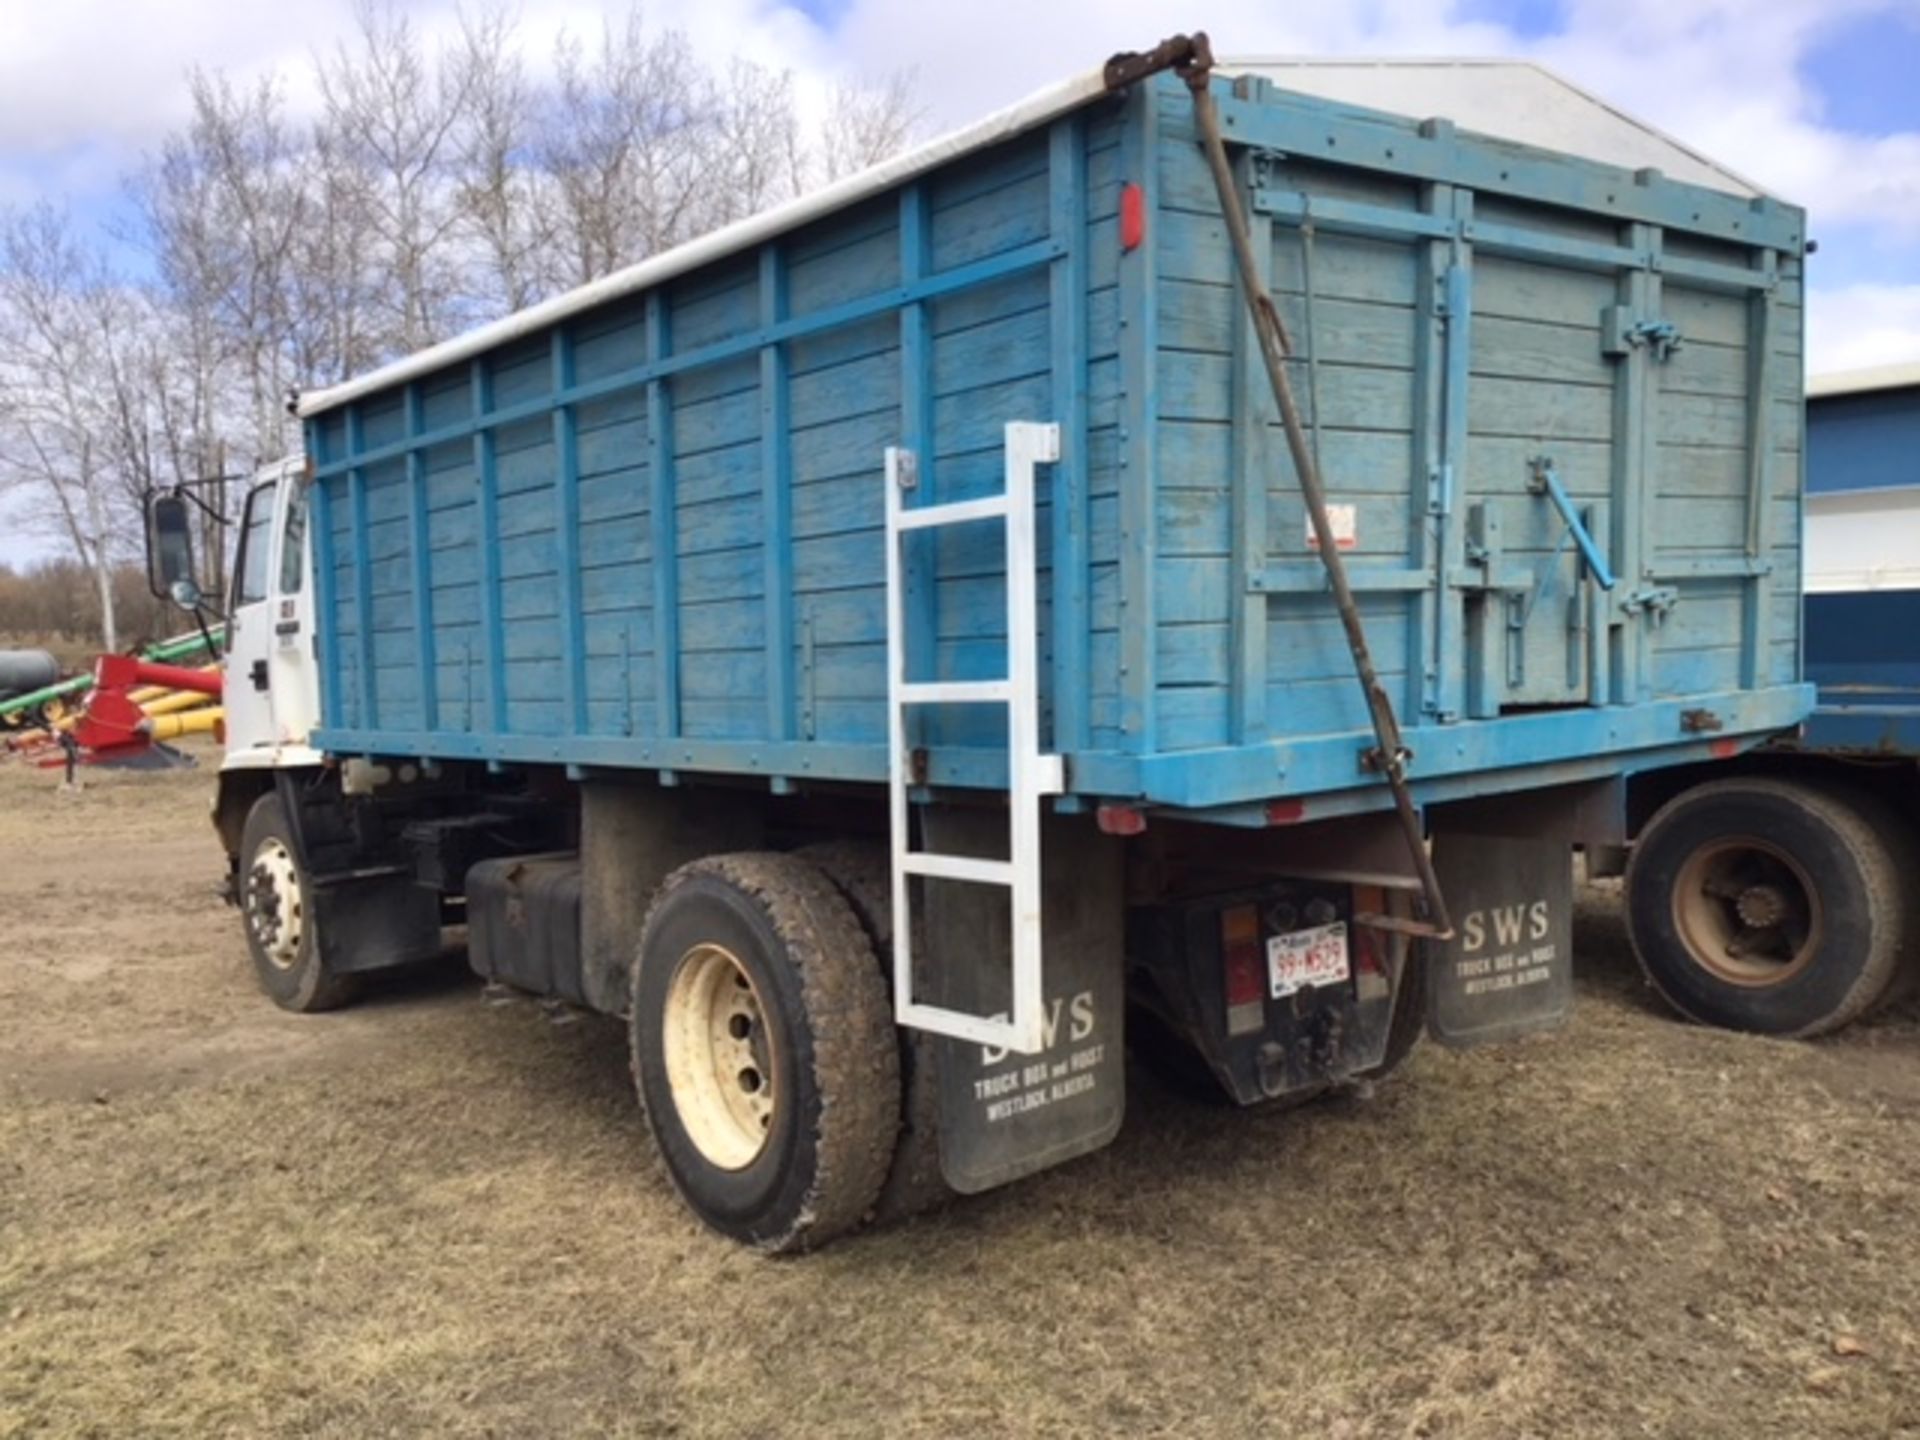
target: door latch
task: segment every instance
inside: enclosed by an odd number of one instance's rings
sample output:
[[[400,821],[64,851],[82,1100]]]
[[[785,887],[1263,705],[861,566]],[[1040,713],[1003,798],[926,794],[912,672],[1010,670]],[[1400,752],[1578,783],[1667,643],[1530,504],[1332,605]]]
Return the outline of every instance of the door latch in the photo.
[[[1628,306],[1616,304],[1605,308],[1602,313],[1601,334],[1602,354],[1614,357],[1626,356],[1635,348],[1644,346],[1655,361],[1665,362],[1681,347],[1682,338],[1676,323],[1663,318],[1637,317]]]
[[[1680,597],[1676,587],[1655,585],[1642,587],[1631,592],[1621,600],[1621,610],[1628,615],[1644,612],[1657,626],[1677,604]]]
[[[266,659],[262,658],[254,661],[250,667],[249,676],[253,687],[258,691],[266,691],[269,687],[269,678],[268,663]]]

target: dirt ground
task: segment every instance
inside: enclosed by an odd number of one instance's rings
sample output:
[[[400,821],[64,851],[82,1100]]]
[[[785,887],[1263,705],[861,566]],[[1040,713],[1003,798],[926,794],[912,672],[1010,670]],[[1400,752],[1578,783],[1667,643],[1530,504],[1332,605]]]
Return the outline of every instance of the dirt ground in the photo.
[[[1669,1020],[1641,988],[1609,897],[1590,893],[1579,916],[1580,1007],[1564,1033],[1462,1056],[1428,1047],[1376,1094],[1274,1116],[1197,1109],[1137,1080],[1126,1130],[1111,1150],[1066,1169],[792,1263],[755,1258],[703,1232],[677,1204],[638,1121],[617,1024],[556,1022],[531,1002],[489,1007],[458,966],[398,983],[338,1016],[287,1017],[256,994],[234,916],[217,900],[209,773],[98,775],[71,795],[47,775],[0,762],[0,1436],[742,1435],[1873,1436],[1920,1433],[1920,1015],[1910,1008],[1815,1045],[1710,1034]]]

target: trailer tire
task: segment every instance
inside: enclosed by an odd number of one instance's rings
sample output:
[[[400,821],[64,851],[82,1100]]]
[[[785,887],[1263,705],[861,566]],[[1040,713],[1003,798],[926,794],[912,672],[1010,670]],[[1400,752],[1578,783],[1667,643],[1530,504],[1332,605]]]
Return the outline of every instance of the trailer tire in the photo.
[[[278,794],[269,790],[252,804],[241,832],[236,890],[250,956],[261,987],[279,1007],[297,1013],[314,1013],[337,1008],[352,1001],[360,992],[360,976],[330,972],[325,966],[316,934],[317,915],[311,903],[311,881],[300,859],[300,848]]]
[[[1801,1038],[1832,1032],[1862,1015],[1888,994],[1913,930],[1901,876],[1913,845],[1898,817],[1870,797],[1771,778],[1745,777],[1698,786],[1669,801],[1648,823],[1634,845],[1625,881],[1629,936],[1647,981],[1677,1012],[1700,1023],[1764,1034]]]
[[[793,856],[755,853],[708,857],[669,875],[649,910],[633,973],[629,1027],[633,1071],[644,1113],[676,1190],[701,1219],[718,1232],[776,1254],[819,1246],[859,1225],[885,1183],[899,1128],[898,1059],[885,987],[864,932],[846,899],[817,868]]]
[[[954,1194],[941,1173],[939,1153],[940,1100],[936,1067],[938,1038],[923,1030],[895,1027],[898,1042],[902,1097],[901,1130],[889,1171],[871,1216],[872,1223],[885,1224],[909,1218],[945,1203]],[[883,846],[855,841],[828,841],[804,847],[797,852],[825,874],[848,901],[865,929],[890,996],[892,989],[892,901],[889,862]]]

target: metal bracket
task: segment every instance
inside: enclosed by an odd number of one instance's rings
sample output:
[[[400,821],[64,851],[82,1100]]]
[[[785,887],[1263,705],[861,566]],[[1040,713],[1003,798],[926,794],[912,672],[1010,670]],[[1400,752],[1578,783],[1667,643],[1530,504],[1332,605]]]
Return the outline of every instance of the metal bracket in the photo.
[[[1628,615],[1645,612],[1657,626],[1681,599],[1677,587],[1661,585],[1650,585],[1634,590],[1621,600],[1621,610]]]
[[[1601,346],[1603,354],[1615,357],[1625,356],[1638,347],[1645,346],[1656,361],[1665,362],[1681,347],[1682,337],[1676,323],[1663,318],[1637,317],[1629,306],[1616,304],[1603,309],[1601,319]]]
[[[1584,522],[1556,472],[1551,458],[1543,455],[1530,460],[1529,488],[1532,493],[1546,497],[1563,520],[1596,583],[1604,590],[1612,590],[1617,583],[1605,556]]]

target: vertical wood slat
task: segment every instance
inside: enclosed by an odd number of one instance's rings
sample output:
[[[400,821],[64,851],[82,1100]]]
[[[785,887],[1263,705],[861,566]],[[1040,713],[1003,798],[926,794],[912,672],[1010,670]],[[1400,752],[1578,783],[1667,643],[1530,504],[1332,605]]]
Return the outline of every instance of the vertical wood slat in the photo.
[[[1410,568],[1437,576],[1434,584],[1409,598],[1409,659],[1405,707],[1416,723],[1436,720],[1441,706],[1437,647],[1440,610],[1446,588],[1441,566],[1444,525],[1442,453],[1445,396],[1446,288],[1452,245],[1448,239],[1416,241],[1417,256],[1415,309],[1414,394],[1414,455],[1419,468],[1409,498]],[[1423,215],[1449,221],[1453,213],[1454,193],[1452,185],[1435,183],[1421,186],[1421,207]],[[1451,141],[1453,123],[1437,118],[1422,123],[1421,136],[1444,143]]]
[[[933,448],[932,343],[928,307],[922,300],[905,303],[900,312],[901,444],[916,460],[918,491],[913,504],[934,504],[939,494]],[[904,646],[907,678],[936,675],[936,574],[937,548],[932,531],[905,536],[902,549],[905,621]],[[901,285],[911,287],[926,276],[930,261],[928,227],[929,205],[923,185],[915,183],[901,191],[898,216]],[[907,715],[910,739],[924,734],[923,717],[918,706]]]
[[[1078,116],[1056,122],[1049,136],[1050,234],[1065,250],[1049,271],[1053,415],[1061,430],[1060,458],[1054,467],[1051,546],[1053,751],[1066,754],[1086,747],[1090,732],[1086,687],[1090,641],[1087,595],[1089,590],[1088,327],[1087,181],[1084,126]]]
[[[481,614],[481,650],[486,678],[488,727],[493,734],[503,735],[508,731],[505,688],[504,629],[497,486],[496,439],[488,417],[492,406],[491,379],[485,358],[475,358],[470,369],[471,406],[475,425],[473,440],[479,538],[479,594]]]
[[[796,735],[794,593],[792,503],[791,415],[788,355],[784,344],[772,339],[759,350],[759,382],[763,515],[764,618],[767,678],[768,735],[773,740],[790,740]],[[785,261],[780,244],[770,241],[761,250],[759,272],[760,323],[768,329],[786,320],[788,307]]]
[[[1275,418],[1271,386],[1249,308],[1238,294],[1232,307],[1231,370],[1230,515],[1232,557],[1229,586],[1232,656],[1230,734],[1235,744],[1264,740],[1270,727],[1267,693],[1269,597],[1255,582],[1264,573],[1268,552],[1269,477],[1274,473],[1268,426]],[[1248,227],[1263,288],[1271,292],[1273,255],[1272,221],[1258,209],[1248,216]],[[1242,195],[1249,192],[1254,179],[1252,155],[1243,152],[1236,169]]]
[[[406,453],[406,472],[409,500],[411,580],[416,653],[420,675],[420,728],[430,735],[438,729],[437,653],[432,600],[431,551],[429,529],[425,454],[417,445]],[[422,399],[418,381],[405,386],[404,403],[405,435],[415,441],[424,431]]]
[[[575,733],[588,733],[586,662],[580,557],[581,553],[577,410],[572,404],[559,404],[553,411],[552,422],[555,474],[555,530],[561,624],[563,708]],[[553,390],[557,395],[569,390],[575,381],[572,336],[565,326],[555,326],[551,344],[551,369]]]
[[[661,377],[647,383],[650,506],[652,519],[657,735],[662,742],[679,737],[681,731],[678,549],[671,380]],[[659,287],[648,293],[646,301],[647,354],[653,364],[666,359],[671,352],[671,321],[666,294]]]
[[[1160,220],[1157,96],[1153,86],[1141,85],[1131,91],[1121,137],[1121,182],[1141,186],[1147,225],[1143,242],[1120,257],[1119,271],[1120,322],[1131,337],[1122,339],[1119,456],[1119,612],[1121,749],[1138,754],[1152,753],[1156,746],[1156,542],[1155,495],[1158,425],[1158,268],[1155,262]]]
[[[1774,577],[1763,563],[1770,554],[1773,462],[1773,354],[1777,317],[1778,253],[1769,248],[1760,252],[1760,263],[1770,282],[1748,299],[1748,368],[1749,404],[1747,432],[1748,487],[1745,546],[1753,571],[1744,588],[1740,684],[1743,689],[1756,689],[1766,682],[1771,631],[1771,599]]]
[[[1631,345],[1617,363],[1614,398],[1612,499],[1614,572],[1629,591],[1643,584],[1645,567],[1643,532],[1647,496],[1652,484],[1652,454],[1648,396],[1652,363],[1647,345]],[[1645,617],[1629,613],[1622,624],[1610,624],[1605,635],[1595,634],[1595,645],[1611,639],[1609,662],[1611,704],[1635,704],[1645,693],[1643,678],[1646,667]],[[1658,287],[1650,267],[1642,264],[1621,273],[1619,296],[1631,323],[1654,317],[1658,306]],[[1636,253],[1657,260],[1660,233],[1654,226],[1636,222],[1626,228],[1626,244]]]
[[[1471,330],[1473,299],[1472,249],[1465,237],[1473,218],[1474,192],[1454,188],[1450,213],[1456,225],[1446,261],[1443,401],[1440,443],[1440,492],[1434,518],[1439,574],[1436,586],[1438,613],[1435,648],[1437,707],[1434,718],[1447,724],[1463,713],[1465,681],[1470,659],[1466,654],[1465,592],[1446,584],[1447,577],[1464,567],[1466,548],[1465,514],[1471,369]]]
[[[355,590],[357,617],[356,670],[359,682],[360,708],[359,727],[370,730],[378,728],[379,718],[374,672],[375,662],[371,604],[371,575],[365,471],[357,464],[348,471],[350,538],[355,564]],[[358,405],[348,407],[345,419],[346,443],[349,456],[356,456],[364,449],[361,411]]]

